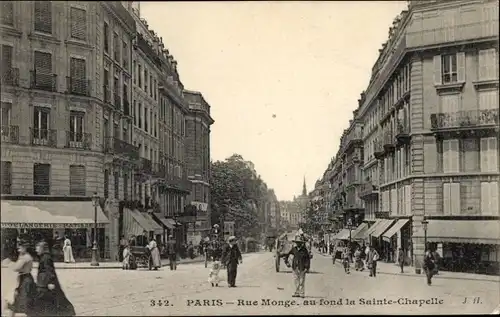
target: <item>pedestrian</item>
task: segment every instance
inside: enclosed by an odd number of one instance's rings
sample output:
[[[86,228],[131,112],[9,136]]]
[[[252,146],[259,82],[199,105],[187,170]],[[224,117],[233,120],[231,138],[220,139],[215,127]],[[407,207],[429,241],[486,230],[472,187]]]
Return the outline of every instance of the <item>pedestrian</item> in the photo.
[[[361,251],[359,247],[357,247],[354,253],[355,270],[358,271],[362,271],[364,270],[364,266],[363,262],[361,258]]]
[[[379,254],[372,244],[369,248],[370,249],[368,253],[367,254],[367,265],[370,272],[369,276],[372,277],[376,277],[376,274],[377,262],[379,259]]]
[[[37,244],[36,250],[39,256],[39,262],[37,278],[36,282],[37,286],[37,294],[34,303],[34,316],[75,316],[76,314],[73,306],[64,293],[59,282],[55,269],[53,260],[46,242],[41,242]]]
[[[67,263],[74,263],[75,261],[72,248],[71,241],[68,237],[69,236],[65,236],[64,244],[63,248],[64,262]]]
[[[215,261],[212,263],[212,267],[209,274],[208,282],[211,283],[212,287],[218,287],[218,285],[220,281],[219,273],[221,268],[221,262],[219,261]]]
[[[150,251],[150,259],[152,263],[151,266],[152,266],[154,270],[159,270],[157,269],[161,267],[161,261],[160,254],[159,250],[157,246],[156,240],[153,237],[149,243],[148,247]]]
[[[173,237],[173,235],[169,235],[167,243],[167,251],[169,260],[170,270],[176,270],[177,266],[177,246],[176,241]]]
[[[424,263],[423,267],[426,274],[427,280],[427,284],[430,286],[432,283],[432,278],[434,274],[435,276],[436,267],[437,267],[435,258],[433,254],[429,249],[425,253],[424,259]]]
[[[18,273],[18,285],[14,292],[14,299],[13,303],[7,303],[8,309],[12,311],[12,315],[19,313],[25,314],[28,316],[33,316],[34,301],[37,293],[35,281],[31,273],[33,265],[33,257],[28,253],[29,243],[26,238],[21,238],[18,242],[18,253],[19,255],[17,260],[12,267],[13,271]]]
[[[305,297],[305,278],[306,274],[310,267],[310,254],[305,245],[305,240],[303,236],[298,235],[293,239],[294,245],[288,255],[293,255],[292,266],[293,273],[295,285],[295,292],[291,297]]]
[[[333,249],[332,260],[334,266],[336,261],[337,248],[336,244],[334,244]]]
[[[364,248],[364,260],[365,268],[369,270],[370,270],[368,266],[368,254],[370,250],[370,246],[368,245],[367,244]]]
[[[342,255],[344,269],[345,273],[350,274],[350,252],[349,247],[345,246]]]
[[[128,270],[131,268],[130,264],[130,260],[131,256],[130,247],[127,245],[125,245],[122,253],[123,253],[121,257],[122,259],[122,267],[124,270]]]
[[[125,247],[128,243],[128,241],[126,240],[124,235],[122,235],[120,239],[119,246],[119,260],[120,262],[124,260],[123,257]]]
[[[224,264],[226,265],[227,271],[228,287],[236,287],[236,282],[237,270],[238,264],[242,264],[242,256],[237,244],[236,245],[237,240],[235,236],[232,236],[228,238],[229,243],[229,247],[225,249],[225,251],[222,257],[224,260]]]
[[[401,273],[404,273],[404,264],[405,256],[404,252],[402,248],[399,248],[398,253],[398,263],[400,267],[401,271]]]

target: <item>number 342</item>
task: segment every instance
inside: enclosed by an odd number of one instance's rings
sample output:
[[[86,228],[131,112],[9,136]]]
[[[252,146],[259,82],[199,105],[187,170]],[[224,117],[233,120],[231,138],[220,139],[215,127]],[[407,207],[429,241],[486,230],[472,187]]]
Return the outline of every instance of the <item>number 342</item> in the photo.
[[[158,300],[150,300],[150,306],[155,307],[172,306],[169,301],[170,300],[160,299]]]

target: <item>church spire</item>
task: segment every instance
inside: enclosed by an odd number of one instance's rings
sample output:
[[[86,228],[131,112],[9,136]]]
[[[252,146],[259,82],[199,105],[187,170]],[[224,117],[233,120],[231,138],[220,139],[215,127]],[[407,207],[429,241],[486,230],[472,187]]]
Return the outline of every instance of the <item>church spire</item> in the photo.
[[[306,182],[305,175],[304,178],[303,183],[302,196],[306,197],[304,196],[307,196]]]

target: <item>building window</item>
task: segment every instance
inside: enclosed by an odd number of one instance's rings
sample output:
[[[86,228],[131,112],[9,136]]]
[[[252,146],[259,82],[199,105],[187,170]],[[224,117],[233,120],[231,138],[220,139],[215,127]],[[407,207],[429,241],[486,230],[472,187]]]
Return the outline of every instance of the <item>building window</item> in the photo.
[[[1,2],[0,3],[0,24],[13,26],[14,22],[14,14],[13,1],[3,1]]]
[[[129,62],[128,46],[126,42],[124,40],[122,43],[122,50],[123,64],[123,68],[126,70],[128,70]]]
[[[145,68],[144,73],[144,90],[147,94],[148,90],[148,83],[149,75],[148,77],[148,72]]]
[[[465,172],[475,172],[479,171],[480,167],[480,163],[479,162],[480,158],[480,154],[479,145],[478,139],[474,138],[468,138],[462,140],[461,155],[462,166],[461,170]]]
[[[115,171],[117,172],[114,172],[114,197],[115,199],[119,199],[119,172]]]
[[[84,119],[85,113],[83,112],[71,111],[70,114],[70,125],[69,129],[70,133],[69,134],[70,142],[83,142],[84,126]]]
[[[2,187],[1,192],[3,194],[11,194],[12,192],[12,162],[2,161],[1,164],[1,168],[0,172],[1,182]]]
[[[1,61],[2,73],[4,74],[6,73],[12,69],[12,65],[13,47],[8,45],[1,45]]]
[[[138,78],[138,84],[139,88],[143,89],[142,88],[142,72],[141,74],[142,68],[140,64],[138,64],[138,70],[137,74]]]
[[[109,170],[106,169],[104,172],[104,197],[105,199],[109,198]]]
[[[443,172],[448,173],[454,173],[459,172],[459,141],[455,139],[456,140],[443,140]]]
[[[136,108],[137,104],[136,105],[136,100],[133,100],[133,105],[132,112],[133,122],[134,126],[137,126],[137,112]]]
[[[49,139],[49,127],[50,109],[42,107],[34,107],[34,111],[33,134],[33,138],[36,143],[46,143]]]
[[[34,83],[37,88],[44,89],[50,89],[54,88],[55,84],[53,81],[52,66],[52,54],[50,53],[35,51],[34,54],[34,65],[35,77]]]
[[[149,117],[149,111],[147,107],[145,107],[144,110],[144,118],[145,116],[144,124],[144,128],[145,132],[148,132],[149,120],[148,121]]]
[[[70,195],[73,196],[86,196],[86,175],[85,166],[79,165],[70,165]]]
[[[498,218],[499,212],[499,189],[498,182],[481,182],[481,216],[497,216]]]
[[[153,128],[154,137],[157,137],[157,117],[155,113],[154,117]]]
[[[104,22],[104,51],[109,54],[109,36],[110,38],[109,31],[109,27],[108,23]]]
[[[142,129],[142,121],[143,113],[142,104],[140,101],[138,104],[138,128]]]
[[[498,109],[498,90],[484,90],[482,91],[478,91],[478,96],[479,110],[485,110]],[[486,124],[490,122],[486,118],[479,122]],[[487,117],[489,116],[484,116]]]
[[[491,137],[487,138],[480,138],[480,157],[481,161],[480,166],[481,172],[498,172],[498,137]]]
[[[157,100],[157,91],[158,89],[157,84],[158,86],[156,79],[154,81],[154,91],[153,89],[154,95],[154,100]]]
[[[127,123],[124,122],[122,129],[122,140],[128,142],[129,142],[129,135],[128,130]]]
[[[443,183],[443,213],[448,216],[455,215],[460,215],[460,183],[453,183]]]
[[[117,33],[115,33],[113,34],[114,52],[114,58],[119,64],[120,62],[120,48],[121,44],[119,40],[119,37]]]
[[[440,58],[442,58],[442,83],[444,84],[449,83],[453,83],[458,81],[457,66],[457,55],[455,54],[452,54],[448,55],[444,55]]]
[[[70,60],[70,89],[72,93],[83,94],[87,94],[88,87],[86,77],[86,59],[74,58],[73,56]]]
[[[498,54],[495,48],[491,48],[493,49],[480,50],[478,56],[479,56],[478,65],[478,80],[493,80],[497,79],[498,69]]]
[[[86,11],[83,9],[72,7],[70,9],[71,32],[71,38],[79,40],[86,40]]]
[[[34,30],[40,32],[52,34],[52,1],[35,1],[34,22]]]
[[[124,200],[128,200],[128,180],[129,176],[128,173],[124,173],[123,176],[124,183],[123,184],[123,196]]]
[[[154,81],[153,83],[153,77],[154,76],[150,75],[149,83],[150,87],[149,85],[150,89],[150,97],[153,98],[153,87],[154,89],[153,85]]]
[[[460,95],[458,94],[454,94],[450,95],[443,95],[440,97],[441,105],[441,112],[444,113],[453,113],[457,112],[461,110],[460,101]]]
[[[33,173],[33,195],[50,195],[50,171],[51,167],[50,164],[34,164]]]
[[[135,60],[133,62],[132,73],[133,71],[133,84],[136,84],[137,82],[137,64]]]

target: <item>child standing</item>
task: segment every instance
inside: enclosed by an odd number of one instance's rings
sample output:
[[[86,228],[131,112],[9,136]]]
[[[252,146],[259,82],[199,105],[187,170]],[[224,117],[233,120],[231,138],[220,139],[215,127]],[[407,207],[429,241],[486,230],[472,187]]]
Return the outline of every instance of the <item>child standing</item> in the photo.
[[[123,263],[122,268],[125,270],[129,270],[130,268],[130,258],[131,254],[130,251],[130,247],[127,245],[125,245],[123,251]]]
[[[350,252],[349,247],[345,247],[343,251],[343,252],[342,256],[344,269],[347,274],[350,274]]]
[[[221,267],[221,262],[219,261],[214,261],[212,265],[212,267],[209,274],[208,282],[211,283],[212,287],[216,286],[217,288],[220,281],[219,274]]]

